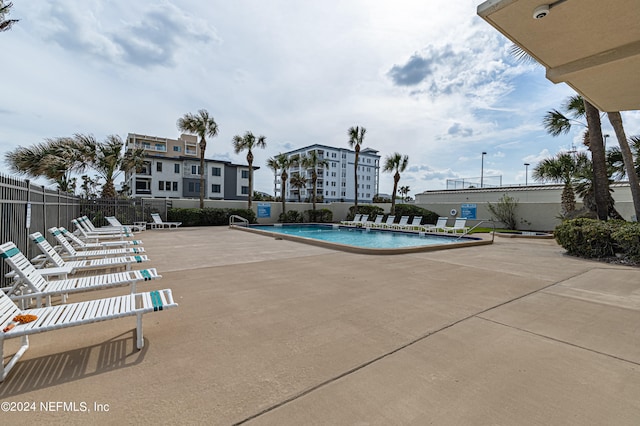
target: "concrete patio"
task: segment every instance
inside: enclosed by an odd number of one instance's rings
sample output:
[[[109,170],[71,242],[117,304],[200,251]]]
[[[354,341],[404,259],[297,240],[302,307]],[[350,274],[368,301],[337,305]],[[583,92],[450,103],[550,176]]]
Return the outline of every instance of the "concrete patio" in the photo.
[[[151,262],[165,278],[140,285],[139,290],[171,288],[180,308],[144,316],[145,349],[134,351],[135,319],[128,318],[35,335],[30,348],[0,388],[0,401],[12,403],[36,403],[34,411],[0,413],[3,424],[90,424],[413,425],[636,425],[640,424],[640,269],[571,258],[552,240],[496,238],[494,245],[391,256],[373,256],[346,253],[219,227],[147,231],[139,234]],[[122,288],[71,297],[71,301],[103,297],[127,291]],[[67,402],[58,409],[42,410],[47,402]],[[11,354],[18,341],[5,342],[5,354]]]

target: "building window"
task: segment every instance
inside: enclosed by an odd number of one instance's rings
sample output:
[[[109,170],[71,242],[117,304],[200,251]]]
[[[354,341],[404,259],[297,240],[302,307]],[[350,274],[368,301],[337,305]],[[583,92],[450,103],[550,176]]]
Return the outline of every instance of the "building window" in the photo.
[[[198,182],[189,182],[188,185],[188,192],[193,193],[195,192],[198,193],[200,192],[200,183]]]
[[[211,172],[213,177],[214,176],[221,176],[221,168],[219,167],[212,167]]]
[[[249,191],[249,190],[248,186],[242,186],[241,189],[241,194],[244,195],[248,195]]]
[[[247,170],[242,170],[241,173],[241,178],[244,179],[248,179],[249,175],[249,171]]]
[[[213,193],[220,193],[221,191],[221,185],[217,184],[212,184],[211,191]]]
[[[174,191],[178,191],[178,182],[172,182],[172,190]]]
[[[191,168],[191,174],[196,175],[200,175],[200,166],[196,165],[192,165]]]
[[[168,191],[172,190],[171,189],[171,181],[166,181],[165,184],[165,189]]]
[[[161,191],[165,190],[164,189],[164,181],[159,181],[158,184],[159,184],[159,188],[157,188]]]
[[[156,165],[157,172],[162,172],[162,162],[157,162]]]
[[[174,164],[174,172],[176,173],[180,173],[180,164]]]
[[[173,146],[173,151],[176,152],[181,152],[181,147],[179,146]]]

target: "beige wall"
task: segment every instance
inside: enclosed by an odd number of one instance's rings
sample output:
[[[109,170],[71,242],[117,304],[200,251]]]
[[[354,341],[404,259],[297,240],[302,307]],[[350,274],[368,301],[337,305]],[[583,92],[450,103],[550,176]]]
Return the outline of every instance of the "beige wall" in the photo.
[[[487,207],[488,203],[495,203],[506,194],[518,200],[518,207],[516,212],[519,230],[551,231],[559,224],[561,185],[541,185],[539,186],[490,188],[442,191],[428,191],[416,195],[415,205],[432,211],[441,216],[449,217],[449,225],[453,224],[454,217],[450,214],[452,209],[456,210],[459,217],[462,204],[477,204],[477,219],[467,222],[471,227],[483,220],[492,219]],[[614,183],[612,187],[617,210],[628,220],[632,220],[633,208],[628,183]],[[346,219],[349,209],[354,203],[339,203],[317,204],[317,209],[328,208],[333,212],[333,221],[337,222]],[[214,208],[234,208],[243,209],[247,207],[247,201],[205,200],[205,207]],[[282,210],[282,202],[265,202],[271,204],[271,218],[258,218],[260,224],[276,223]],[[199,208],[199,199],[172,199],[172,206],[178,208]],[[286,202],[286,209],[303,212],[312,208],[312,203]],[[375,204],[388,214],[391,204]],[[263,202],[253,201],[253,210],[257,213],[258,204]],[[582,204],[578,203],[577,208],[581,208]]]

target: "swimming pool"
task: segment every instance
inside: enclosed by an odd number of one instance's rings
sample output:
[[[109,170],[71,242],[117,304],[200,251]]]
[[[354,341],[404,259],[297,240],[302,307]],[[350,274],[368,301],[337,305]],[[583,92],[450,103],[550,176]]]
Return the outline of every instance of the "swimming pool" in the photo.
[[[346,251],[370,254],[396,254],[423,251],[436,250],[491,243],[479,238],[436,235],[425,233],[364,229],[347,226],[316,224],[278,224],[274,225],[251,225],[247,227],[234,227],[236,228],[271,236],[280,239],[286,239]]]

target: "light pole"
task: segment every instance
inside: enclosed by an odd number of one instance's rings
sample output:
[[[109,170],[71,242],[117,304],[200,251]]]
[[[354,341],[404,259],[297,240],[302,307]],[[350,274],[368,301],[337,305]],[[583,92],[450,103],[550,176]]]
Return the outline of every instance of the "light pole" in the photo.
[[[531,164],[527,163],[524,163],[525,169],[525,186],[529,185],[528,184],[528,166]]]
[[[604,142],[604,148],[606,149],[607,138],[611,135],[608,134],[604,134],[603,136]]]
[[[481,160],[481,178],[480,187],[483,188],[483,173],[484,161],[484,157],[487,153],[483,151],[482,153]]]

